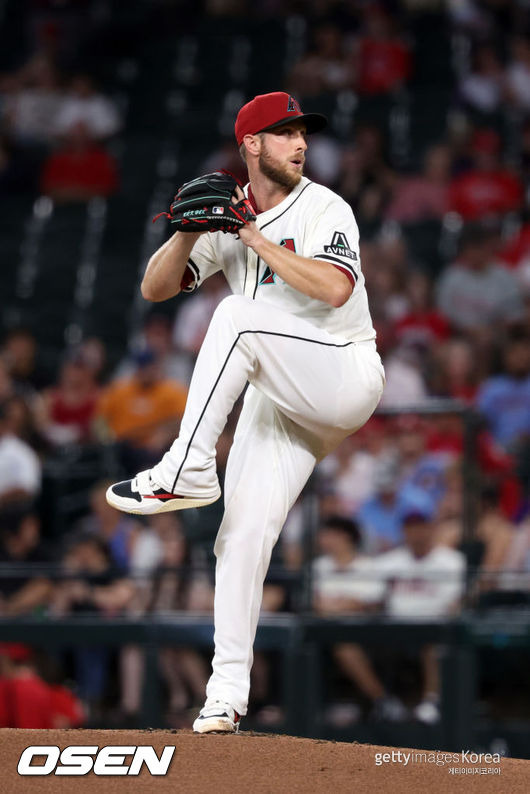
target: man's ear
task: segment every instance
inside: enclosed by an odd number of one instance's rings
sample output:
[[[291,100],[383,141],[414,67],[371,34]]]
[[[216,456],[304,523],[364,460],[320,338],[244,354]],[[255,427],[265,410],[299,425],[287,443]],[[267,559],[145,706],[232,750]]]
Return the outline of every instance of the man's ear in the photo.
[[[243,141],[247,149],[247,153],[255,156],[259,155],[261,151],[261,140],[259,135],[254,135],[248,134],[244,136]]]

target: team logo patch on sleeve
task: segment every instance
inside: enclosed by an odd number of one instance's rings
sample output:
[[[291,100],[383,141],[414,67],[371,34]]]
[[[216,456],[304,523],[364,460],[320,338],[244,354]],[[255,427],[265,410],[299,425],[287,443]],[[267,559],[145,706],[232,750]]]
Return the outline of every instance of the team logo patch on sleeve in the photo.
[[[357,254],[353,251],[351,249],[344,233],[340,232],[335,232],[330,245],[324,245],[324,251],[329,254],[333,254],[336,256],[343,256],[355,261],[357,260]]]

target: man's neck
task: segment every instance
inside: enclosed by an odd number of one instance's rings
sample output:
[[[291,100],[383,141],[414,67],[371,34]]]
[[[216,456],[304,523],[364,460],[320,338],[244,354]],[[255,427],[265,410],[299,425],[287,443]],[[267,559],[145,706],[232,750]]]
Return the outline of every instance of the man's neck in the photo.
[[[272,181],[258,170],[254,172],[250,173],[250,184],[249,191],[257,212],[264,212],[278,205],[290,194],[291,190],[283,187]]]

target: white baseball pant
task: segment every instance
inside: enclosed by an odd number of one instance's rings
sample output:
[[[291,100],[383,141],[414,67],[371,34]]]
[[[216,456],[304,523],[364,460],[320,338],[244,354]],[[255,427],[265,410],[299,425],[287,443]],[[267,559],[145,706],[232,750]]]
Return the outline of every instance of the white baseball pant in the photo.
[[[207,698],[227,701],[243,716],[247,710],[254,641],[262,597],[263,585],[272,552],[286,517],[318,461],[367,421],[379,402],[384,384],[384,372],[374,341],[348,342],[269,304],[241,296],[230,296],[222,301],[213,316],[194,369],[179,436],[153,471],[153,478],[163,487],[178,494],[212,494],[216,491],[215,446],[233,406],[246,384],[250,382],[228,460],[225,481],[225,510],[214,548],[217,560],[215,602],[215,651],[212,674],[207,687]]]

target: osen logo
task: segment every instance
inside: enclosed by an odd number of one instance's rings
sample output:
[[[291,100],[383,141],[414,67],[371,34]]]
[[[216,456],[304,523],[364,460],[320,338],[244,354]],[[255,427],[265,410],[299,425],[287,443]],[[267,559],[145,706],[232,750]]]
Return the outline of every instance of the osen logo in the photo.
[[[115,776],[119,775],[138,776],[144,765],[151,775],[161,776],[167,774],[176,746],[165,746],[159,758],[153,746],[108,746],[100,748],[96,746],[68,746],[61,751],[59,746],[49,746],[30,746],[23,751],[19,760],[17,770],[20,776],[46,776],[50,775],[73,776],[83,776],[92,771],[97,776],[111,775]],[[38,757],[39,763],[33,762]]]

